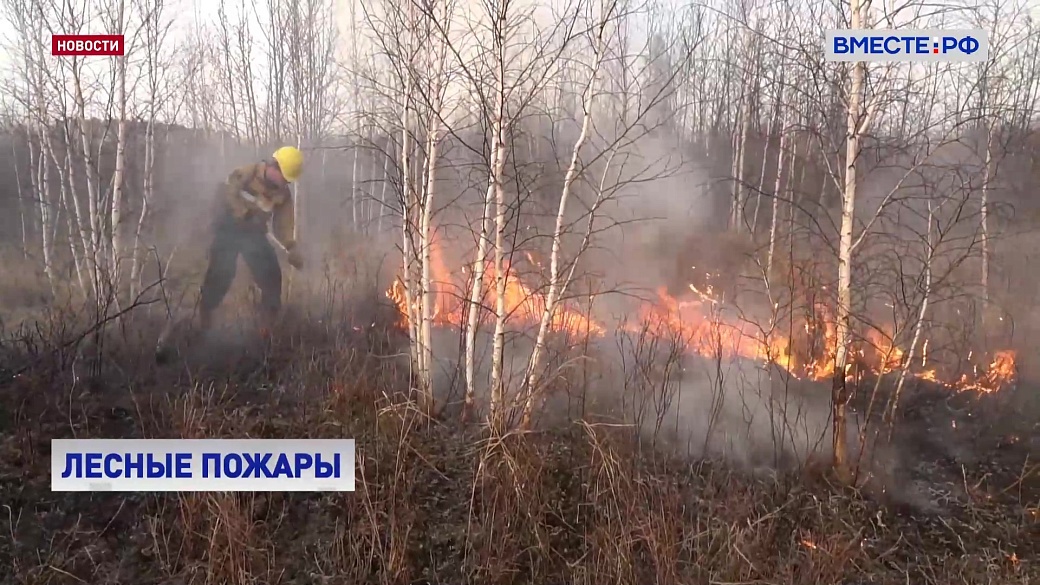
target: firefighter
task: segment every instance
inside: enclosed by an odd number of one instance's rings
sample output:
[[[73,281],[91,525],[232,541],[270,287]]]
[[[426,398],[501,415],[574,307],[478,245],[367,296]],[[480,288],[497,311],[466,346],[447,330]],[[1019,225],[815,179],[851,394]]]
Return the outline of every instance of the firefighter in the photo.
[[[299,270],[303,264],[294,239],[294,208],[289,184],[298,180],[302,171],[303,157],[300,150],[290,145],[276,150],[270,159],[235,169],[219,187],[213,239],[209,249],[209,264],[201,287],[200,320],[201,330],[208,330],[212,324],[213,314],[227,293],[236,275],[237,258],[241,254],[254,280],[261,290],[261,334],[267,336],[281,308],[282,275],[275,249],[267,239],[269,222],[275,239],[286,251],[289,264]]]

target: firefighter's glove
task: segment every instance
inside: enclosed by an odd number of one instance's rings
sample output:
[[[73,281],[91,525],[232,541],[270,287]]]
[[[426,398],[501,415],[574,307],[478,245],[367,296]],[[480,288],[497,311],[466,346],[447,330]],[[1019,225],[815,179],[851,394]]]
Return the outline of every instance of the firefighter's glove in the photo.
[[[287,254],[287,258],[289,265],[296,269],[300,271],[303,267],[303,259],[299,251],[295,246],[288,249]]]
[[[246,193],[237,193],[228,197],[229,207],[232,215],[235,219],[242,220],[249,216],[249,215],[252,210],[247,200],[242,196]]]

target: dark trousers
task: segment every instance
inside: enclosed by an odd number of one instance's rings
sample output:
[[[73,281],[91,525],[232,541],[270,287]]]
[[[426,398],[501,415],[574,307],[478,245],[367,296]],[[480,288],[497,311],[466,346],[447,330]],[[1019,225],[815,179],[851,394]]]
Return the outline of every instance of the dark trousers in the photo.
[[[254,280],[261,290],[261,306],[264,318],[270,323],[280,310],[281,300],[282,274],[276,252],[266,237],[266,226],[238,220],[227,215],[218,219],[214,227],[215,235],[209,250],[209,264],[201,289],[201,315],[204,327],[208,327],[214,310],[219,306],[226,295],[236,275],[237,257],[241,254]]]

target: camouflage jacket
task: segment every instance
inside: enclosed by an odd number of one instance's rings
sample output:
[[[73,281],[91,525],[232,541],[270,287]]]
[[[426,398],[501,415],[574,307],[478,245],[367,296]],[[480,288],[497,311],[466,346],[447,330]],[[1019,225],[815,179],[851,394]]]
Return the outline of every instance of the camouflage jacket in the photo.
[[[263,163],[256,163],[234,169],[220,187],[219,199],[232,216],[239,220],[265,229],[270,220],[273,235],[288,251],[295,246],[294,234],[295,220],[292,195],[288,187],[277,186],[267,181],[263,174]]]

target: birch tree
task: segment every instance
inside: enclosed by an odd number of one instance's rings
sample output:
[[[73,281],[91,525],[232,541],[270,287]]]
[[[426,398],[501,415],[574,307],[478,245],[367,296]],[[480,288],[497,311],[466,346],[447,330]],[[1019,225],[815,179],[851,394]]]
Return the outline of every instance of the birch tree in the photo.
[[[124,46],[124,57],[114,57],[116,73],[116,98],[118,114],[115,161],[115,167],[112,184],[110,228],[111,232],[111,266],[112,284],[118,289],[120,285],[119,266],[125,250],[122,235],[123,228],[124,184],[124,177],[126,170],[127,112],[127,58],[125,53],[133,51],[135,42]],[[115,0],[112,11],[110,28],[113,34],[129,37],[126,22],[126,0]]]
[[[912,278],[921,280],[916,308],[905,306],[903,320],[909,326],[911,354],[915,353],[919,337],[913,330],[923,321],[933,301],[935,282],[943,280],[935,276],[935,249],[941,241],[951,239],[948,235],[931,236],[935,213],[944,206],[933,204],[937,196],[946,200],[961,199],[950,205],[953,224],[964,217],[965,196],[938,193],[930,184],[938,184],[944,175],[957,172],[957,164],[936,162],[936,154],[956,148],[963,135],[964,125],[971,120],[965,108],[948,113],[937,108],[945,89],[941,80],[950,78],[954,70],[952,64],[930,64],[924,67],[923,75],[916,75],[907,65],[905,83],[899,83],[896,74],[901,68],[890,63],[879,66],[870,77],[865,62],[850,63],[845,149],[841,184],[841,210],[837,261],[838,265],[835,318],[835,352],[832,384],[834,464],[841,475],[848,479],[847,430],[847,406],[852,397],[850,386],[852,363],[850,351],[855,333],[852,286],[863,289],[873,286],[865,279],[853,283],[853,266],[872,240],[885,232],[895,243],[908,228],[899,218],[903,210],[926,218],[924,234],[920,236],[926,250],[919,274]],[[880,158],[894,147],[900,159],[892,186],[881,194],[859,229],[855,231],[858,212],[865,136],[875,123],[879,132],[887,127],[891,129],[894,146],[873,143],[870,147]],[[851,28],[871,28],[867,3],[850,0]],[[952,264],[960,264],[973,247],[974,239],[969,231],[967,247],[952,250]],[[916,96],[909,108],[892,107],[903,102],[906,95]],[[912,275],[904,269],[905,258],[897,272],[900,278]],[[903,370],[909,366],[905,355],[900,351]],[[891,254],[904,254],[897,243]],[[914,179],[924,183],[920,186],[912,186]],[[892,366],[883,365],[882,373]],[[917,195],[923,189],[928,195]],[[862,315],[857,320],[868,322]]]
[[[848,356],[851,337],[852,303],[852,276],[853,232],[858,182],[857,165],[861,150],[861,139],[869,124],[871,114],[863,97],[867,73],[866,62],[858,61],[852,63],[848,96],[846,146],[838,263],[836,322],[836,350],[832,389],[833,444],[834,466],[844,476],[848,476],[848,464],[846,434],[847,418],[847,406],[851,397],[847,386]],[[867,6],[859,0],[850,0],[849,5],[851,16],[850,29],[864,29]]]
[[[40,7],[30,0],[5,0],[3,5],[5,15],[14,26],[19,47],[18,76],[12,91],[19,99],[22,110],[26,116],[25,125],[29,169],[28,190],[39,214],[39,243],[44,272],[53,291],[56,281],[52,251],[52,207],[48,176],[49,164],[44,146],[50,134],[51,117],[44,70],[45,23],[40,17]]]
[[[134,8],[138,13],[141,24],[141,48],[144,54],[144,92],[145,128],[143,162],[143,173],[140,210],[135,227],[130,270],[130,297],[136,297],[141,278],[142,258],[141,241],[149,215],[150,206],[155,199],[157,150],[156,133],[156,124],[160,113],[172,99],[171,72],[173,62],[166,52],[168,35],[173,22],[166,11],[165,0],[135,1]]]
[[[981,143],[979,156],[982,161],[982,181],[979,204],[981,237],[980,264],[980,285],[983,308],[983,326],[987,325],[991,296],[990,274],[991,240],[991,202],[994,179],[1003,154],[1007,149],[999,142],[1001,134],[1014,127],[1014,111],[1019,104],[1030,103],[1030,98],[1024,96],[1036,96],[1038,81],[1028,76],[1015,86],[1008,85],[1015,76],[1013,71],[1024,64],[1016,62],[1016,53],[1029,44],[1030,33],[1036,34],[1029,25],[1022,27],[1021,23],[1029,21],[1027,4],[1010,0],[990,0],[974,8],[970,18],[974,25],[986,30],[989,36],[989,58],[976,66],[974,73],[977,80],[976,130]]]
[[[549,246],[549,267],[533,351],[528,361],[522,396],[521,428],[529,428],[543,390],[549,336],[553,329],[569,329],[567,321],[560,318],[563,303],[574,284],[581,258],[599,232],[613,222],[601,210],[607,201],[616,198],[630,185],[664,178],[672,171],[665,163],[641,165],[635,153],[644,139],[657,133],[666,123],[674,120],[677,112],[666,107],[675,95],[676,76],[682,71],[692,51],[680,54],[673,49],[683,44],[679,33],[666,40],[660,36],[650,36],[639,60],[631,54],[633,48],[627,37],[611,31],[625,31],[634,13],[626,11],[623,3],[606,1],[599,4],[593,24],[589,27],[588,60],[579,93],[580,129],[567,157],[567,164],[557,201]],[[620,107],[608,114],[602,104],[610,97],[599,92],[604,85],[604,67],[610,61],[625,72],[620,77],[633,80],[620,97]],[[580,220],[568,218],[568,207],[579,200],[584,208]],[[573,236],[580,241],[567,252],[564,241]],[[584,186],[588,196],[582,202],[577,191]],[[596,177],[589,176],[594,168]]]
[[[423,8],[426,31],[424,37],[428,44],[423,69],[429,72],[429,80],[424,93],[429,103],[424,104],[428,111],[426,123],[426,180],[422,188],[418,221],[421,273],[419,289],[422,298],[419,346],[422,367],[420,372],[425,411],[433,412],[433,373],[434,361],[432,341],[432,323],[436,292],[432,284],[432,251],[434,236],[432,223],[436,198],[439,148],[445,132],[442,121],[448,82],[448,40],[443,33],[434,34],[438,27],[442,30],[451,22],[455,8],[453,0],[430,0]]]
[[[464,345],[464,368],[466,387],[463,415],[463,421],[474,417],[477,387],[476,365],[477,335],[483,308],[485,269],[492,246],[490,235],[492,211],[504,203],[504,173],[506,157],[507,108],[507,96],[510,90],[507,46],[515,25],[511,0],[502,0],[487,5],[486,22],[490,29],[491,50],[488,58],[479,69],[463,68],[469,84],[478,98],[481,112],[490,131],[489,141],[490,149],[487,166],[487,186],[483,196],[477,236],[477,247],[472,263],[472,275],[468,298]],[[496,426],[502,424],[501,414],[504,391],[501,360],[504,344],[505,310],[503,296],[499,294],[494,311],[496,316],[493,353],[491,409],[490,418]],[[495,243],[496,271],[500,269],[500,258],[497,251],[501,240],[500,231],[505,219],[495,214]],[[500,280],[496,272],[496,292],[503,292],[498,283],[504,285],[504,276]],[[483,82],[489,76],[491,86],[486,89]]]
[[[769,230],[766,269],[766,276],[771,279],[773,275],[773,266],[776,249],[777,233],[780,210],[780,203],[783,196],[783,190],[786,166],[788,162],[788,152],[791,129],[788,124],[789,113],[787,108],[780,106],[778,127],[780,134],[777,156],[777,163],[775,175],[775,182],[772,193],[772,205]],[[783,77],[781,76],[778,98],[781,102],[784,94],[783,87]]]
[[[448,0],[410,2],[400,10],[389,4],[365,8],[365,16],[372,25],[375,41],[393,69],[398,91],[394,100],[399,113],[399,158],[402,271],[400,280],[408,327],[410,351],[418,383],[420,405],[427,413],[433,410],[433,351],[431,343],[435,290],[432,284],[432,252],[439,154],[438,150],[446,131],[444,124],[444,99],[448,84],[449,56],[446,34],[454,13],[454,3]]]
[[[546,347],[547,336],[555,314],[559,297],[571,280],[564,278],[561,265],[561,248],[565,225],[567,206],[580,169],[580,155],[591,130],[592,121],[595,115],[594,102],[595,92],[607,41],[607,27],[616,16],[617,1],[606,0],[600,4],[600,15],[593,29],[592,62],[588,74],[588,79],[581,94],[581,107],[582,113],[580,131],[572,149],[559,199],[551,245],[549,286],[527,374],[526,396],[522,425],[528,427],[533,413],[534,397],[539,381],[541,364]],[[625,108],[620,114],[624,117]]]

